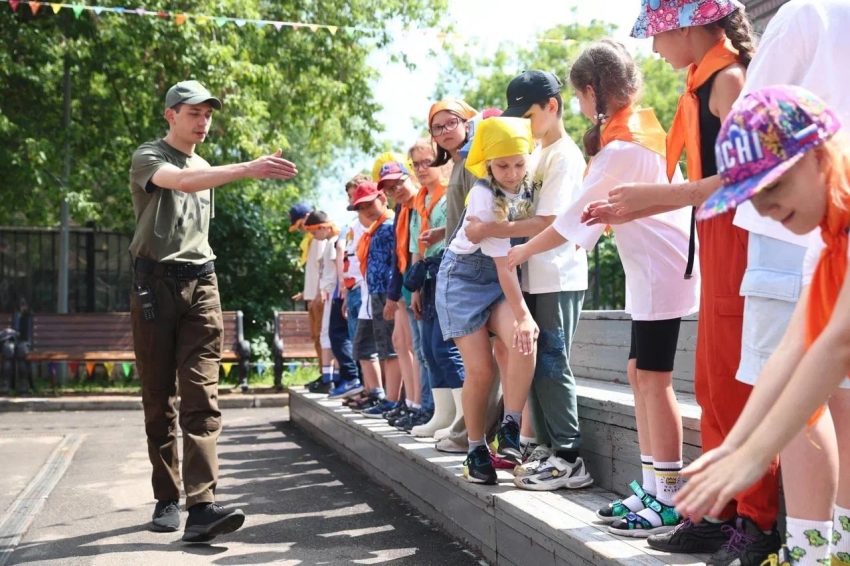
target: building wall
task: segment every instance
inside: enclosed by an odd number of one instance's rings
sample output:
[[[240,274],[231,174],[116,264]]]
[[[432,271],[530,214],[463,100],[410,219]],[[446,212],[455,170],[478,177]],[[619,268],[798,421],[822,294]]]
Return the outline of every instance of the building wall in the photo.
[[[789,0],[741,0],[746,7],[746,11],[754,27],[758,33],[763,32],[768,22],[782,4]]]

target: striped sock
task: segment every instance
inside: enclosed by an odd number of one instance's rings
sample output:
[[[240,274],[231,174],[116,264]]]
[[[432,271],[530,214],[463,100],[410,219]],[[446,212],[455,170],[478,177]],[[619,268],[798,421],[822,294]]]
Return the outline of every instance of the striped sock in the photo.
[[[656,488],[655,481],[655,474],[653,464],[652,456],[648,455],[640,455],[643,479],[642,484],[643,490],[647,493],[654,496]],[[622,501],[625,506],[633,512],[637,512],[645,508],[643,503],[640,498],[633,494]]]
[[[655,462],[654,466],[656,490],[656,499],[661,503],[668,506],[673,506],[673,497],[682,488],[683,482],[680,474],[683,464],[682,460],[674,462]]]

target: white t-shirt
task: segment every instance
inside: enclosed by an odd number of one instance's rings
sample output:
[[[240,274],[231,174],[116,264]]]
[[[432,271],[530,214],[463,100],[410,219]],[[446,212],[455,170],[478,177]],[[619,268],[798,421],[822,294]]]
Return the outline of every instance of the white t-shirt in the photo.
[[[305,271],[303,295],[303,300],[307,301],[311,301],[315,299],[319,291],[320,267],[322,256],[324,252],[326,241],[321,241],[313,238],[309,244],[305,267]]]
[[[681,317],[696,312],[699,307],[699,273],[696,265],[691,279],[684,278],[687,262],[691,211],[687,207],[677,210],[640,219],[614,226],[618,250],[626,276],[626,310],[634,320],[663,320]],[[610,190],[619,185],[629,182],[667,184],[666,162],[660,155],[634,143],[615,141],[605,146],[593,159],[584,181],[582,194],[553,224],[556,230],[570,242],[591,250],[605,230],[603,225],[588,226],[580,221],[581,213],[589,202],[606,199]],[[678,169],[673,183],[683,182]]]
[[[348,262],[348,266],[344,276],[355,280],[355,285],[360,285],[363,279],[360,269],[360,263],[356,253],[357,245],[361,236],[366,232],[369,226],[364,226],[356,217],[347,227],[344,233],[345,240],[344,249]]]
[[[534,184],[542,183],[540,190],[535,193],[535,214],[539,216],[559,216],[580,195],[585,167],[585,160],[580,150],[569,136],[565,136],[544,149],[538,146],[532,155],[529,166]],[[587,251],[568,242],[556,248],[531,257],[521,270],[523,291],[533,294],[586,290],[588,285]]]
[[[760,42],[755,56],[748,68],[745,86],[741,94],[776,84],[790,84],[804,87],[824,99],[837,114],[846,129],[850,122],[850,66],[844,63],[850,58],[850,3],[846,0],[792,0],[782,6],[770,22]],[[758,215],[751,202],[747,201],[738,207],[733,224],[746,230],[797,245],[807,246],[808,235],[796,235],[774,220]]]
[[[320,269],[320,290],[327,293],[332,293],[336,287],[338,282],[336,261],[337,253],[336,243],[338,238],[337,236],[333,236],[324,242],[326,242],[321,260]]]
[[[491,237],[483,239],[479,244],[472,243],[467,237],[465,229],[468,223],[468,218],[473,216],[484,222],[493,222],[497,220],[494,210],[494,193],[485,182],[479,181],[472,187],[462,225],[455,238],[450,244],[449,249],[456,254],[465,255],[472,254],[480,248],[485,255],[492,257],[507,257],[511,244],[509,238],[495,238]],[[516,193],[504,192],[509,203],[516,203],[523,198],[522,192]]]

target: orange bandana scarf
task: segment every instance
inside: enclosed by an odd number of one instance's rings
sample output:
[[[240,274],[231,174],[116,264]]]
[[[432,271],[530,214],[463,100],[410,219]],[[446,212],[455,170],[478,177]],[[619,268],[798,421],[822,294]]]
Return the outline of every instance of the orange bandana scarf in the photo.
[[[317,231],[323,228],[327,228],[331,229],[332,235],[337,237],[340,233],[340,230],[334,223],[330,222],[317,224],[309,225],[305,225],[304,228],[308,233],[312,233]]]
[[[391,218],[393,214],[391,210],[386,209],[378,219],[370,225],[369,229],[363,234],[358,242],[356,253],[360,263],[360,269],[361,273],[365,278],[367,265],[369,249],[372,237],[377,230],[387,219]]]
[[[702,179],[702,166],[700,153],[699,102],[696,91],[717,72],[737,62],[738,53],[726,38],[718,43],[708,51],[698,65],[691,65],[688,69],[685,92],[680,96],[676,113],[667,137],[666,151],[668,180],[672,180],[679,159],[684,149],[687,153],[687,164],[688,182]]]
[[[410,233],[409,229],[411,209],[411,203],[399,205],[399,213],[396,219],[395,225],[396,237],[396,250],[397,266],[402,275],[406,271],[410,258],[409,247]]]
[[[810,285],[806,323],[806,346],[808,350],[825,328],[833,312],[840,291],[847,273],[848,259],[848,227],[850,227],[850,195],[839,188],[844,183],[839,183],[835,176],[847,174],[842,166],[839,172],[834,172],[827,176],[827,183],[830,188],[826,214],[820,225],[821,232],[825,247],[820,256]],[[824,412],[824,407],[820,407],[810,419],[809,424],[813,425]]]
[[[601,142],[603,147],[614,140],[619,141],[632,142],[658,154],[663,157],[665,156],[666,134],[652,109],[648,108],[636,110],[631,106],[626,106],[610,117],[601,132]]]
[[[425,205],[428,194],[426,187],[421,187],[414,200],[414,207],[420,217],[421,222],[420,227],[420,235],[430,229],[430,216],[433,210],[445,194],[446,188],[443,184],[438,184],[431,196],[431,203],[427,206]],[[425,244],[420,242],[418,245],[420,255],[424,255],[426,248]]]

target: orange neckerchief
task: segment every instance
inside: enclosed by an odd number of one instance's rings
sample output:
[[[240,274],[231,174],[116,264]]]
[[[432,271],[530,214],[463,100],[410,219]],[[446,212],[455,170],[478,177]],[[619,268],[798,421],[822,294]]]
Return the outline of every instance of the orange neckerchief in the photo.
[[[601,132],[601,143],[603,147],[614,140],[635,143],[664,157],[666,149],[666,134],[652,108],[636,109],[629,105],[620,110],[610,117]]]
[[[399,209],[399,213],[395,221],[396,241],[396,249],[397,267],[402,274],[404,274],[409,263],[409,243],[410,237],[409,226],[412,202],[407,204],[400,204]]]
[[[443,184],[438,184],[431,196],[431,200],[430,205],[426,206],[426,201],[428,194],[426,187],[421,187],[414,200],[414,207],[420,217],[420,234],[430,229],[430,215],[435,207],[445,194],[446,188]],[[420,255],[424,255],[426,248],[424,244],[420,242],[418,247]]]
[[[666,152],[668,180],[672,179],[683,149],[687,152],[687,164],[688,182],[702,179],[702,166],[700,153],[699,102],[696,91],[717,72],[737,62],[738,53],[727,38],[718,43],[708,51],[698,65],[691,65],[688,69],[685,92],[680,96],[676,113],[667,136]]]
[[[305,225],[304,228],[307,232],[312,233],[319,230],[323,228],[327,228],[331,229],[332,235],[337,237],[340,233],[340,229],[334,223],[330,222],[323,223],[310,225]]]
[[[826,246],[821,254],[810,285],[806,323],[806,344],[807,350],[811,346],[825,328],[833,312],[841,288],[847,274],[848,258],[848,228],[850,224],[850,195],[839,188],[842,184],[835,176],[847,174],[842,168],[827,175],[827,183],[830,188],[826,214],[820,225],[822,237]],[[825,409],[822,405],[809,420],[810,425],[815,424]]]
[[[356,253],[360,263],[360,269],[361,273],[365,278],[369,249],[372,237],[375,232],[388,218],[392,217],[392,210],[386,209],[379,218],[371,224],[368,230],[363,234],[358,242]]]

